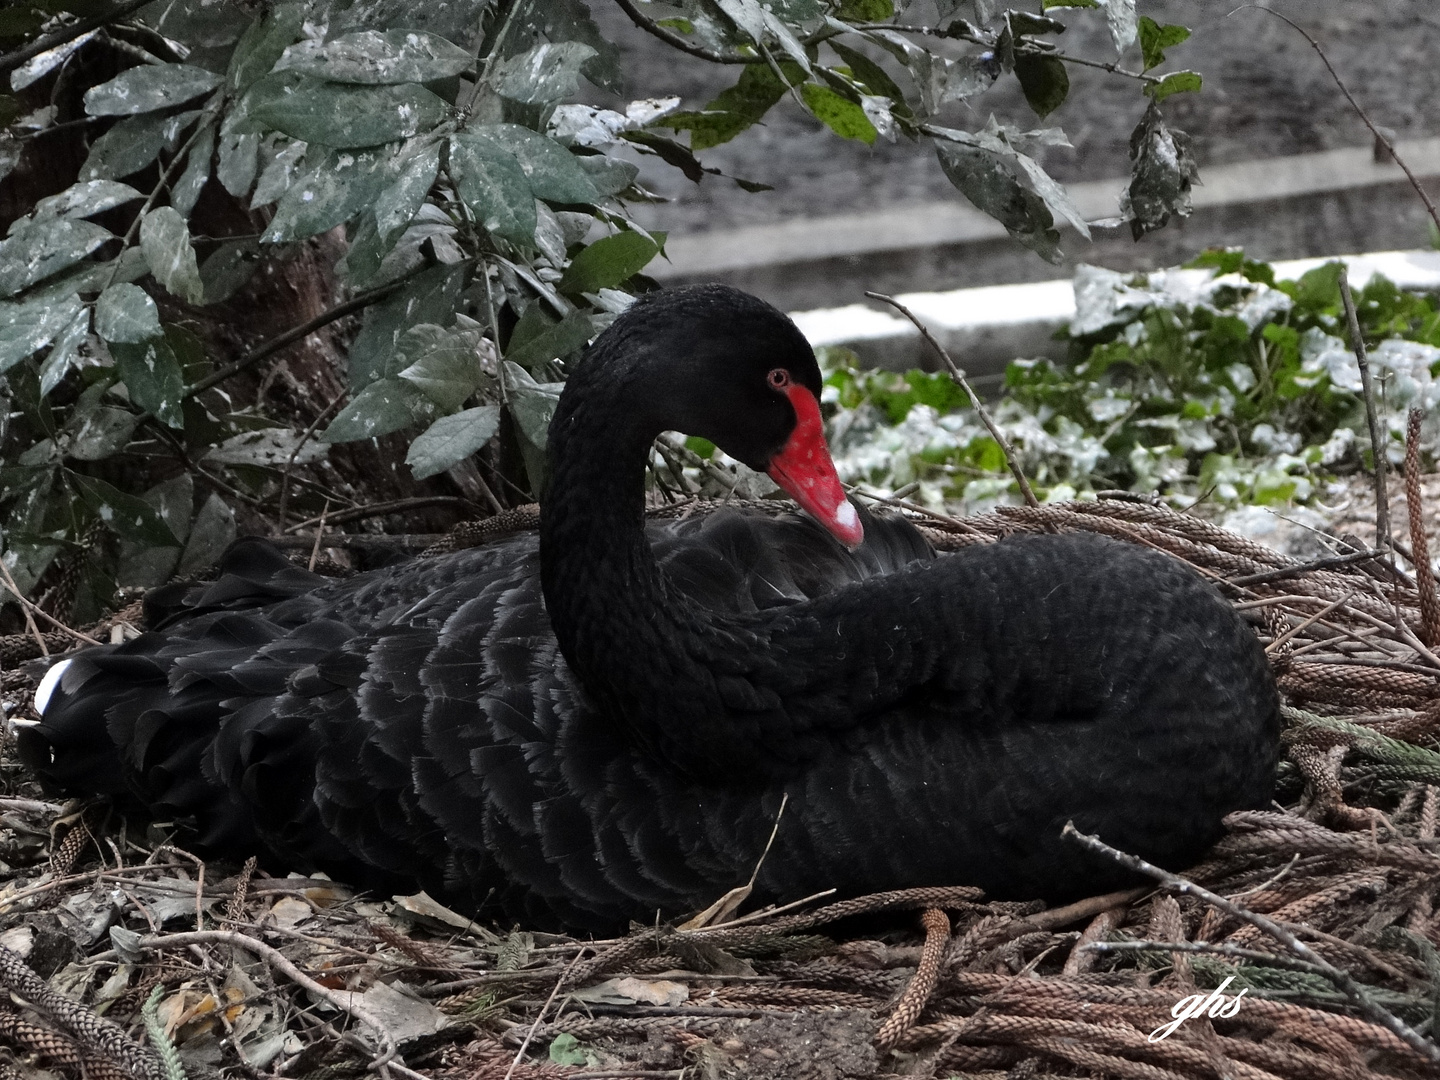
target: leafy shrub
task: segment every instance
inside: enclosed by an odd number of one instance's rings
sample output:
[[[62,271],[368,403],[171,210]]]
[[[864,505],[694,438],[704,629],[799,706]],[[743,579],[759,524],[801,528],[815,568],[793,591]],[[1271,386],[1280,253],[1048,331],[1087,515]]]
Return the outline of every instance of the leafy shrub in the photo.
[[[1221,503],[1276,504],[1308,500],[1329,479],[1372,462],[1357,361],[1345,339],[1338,286],[1339,263],[1326,263],[1294,281],[1276,281],[1272,268],[1233,251],[1211,251],[1180,271],[1128,275],[1087,267],[1076,278],[1077,312],[1069,328],[1070,361],[1018,360],[1011,364],[994,413],[1042,498],[1061,499],[1108,488],[1158,493],[1183,506],[1207,492]],[[957,502],[970,511],[1019,496],[998,447],[947,375],[860,370],[837,349],[826,381],[836,461],[844,477],[888,492],[918,481],[921,498],[934,506]],[[1379,392],[1387,461],[1401,462],[1406,413],[1412,403],[1431,411],[1440,400],[1440,304],[1434,296],[1410,294],[1377,275],[1357,295],[1357,308]],[[1436,453],[1440,423],[1431,417],[1423,428],[1426,452]]]
[[[238,506],[254,528],[293,529],[337,503],[337,520],[365,517],[366,470],[443,501],[455,490],[492,507],[533,496],[543,482],[545,429],[568,363],[648,282],[642,272],[666,241],[636,224],[628,208],[652,198],[622,149],[700,180],[712,172],[695,153],[737,136],[787,96],[844,139],[929,139],[954,186],[1042,256],[1058,259],[1059,221],[1088,236],[1085,220],[1031,155],[1036,147],[1065,143],[1063,132],[957,127],[996,79],[1014,76],[1039,117],[1057,108],[1070,90],[1054,17],[940,0],[936,23],[916,24],[896,0],[615,0],[642,28],[699,61],[734,65],[736,84],[702,109],[683,111],[677,98],[633,102],[622,111],[576,103],[583,82],[616,93],[623,87],[618,57],[581,0],[471,0],[403,5],[390,0],[312,0],[263,6],[196,0],[102,8],[90,0],[19,0],[0,17],[0,67],[11,92],[0,95],[0,177],[11,187],[8,235],[0,244],[0,494],[4,564],[18,585],[62,617],[91,618],[121,585],[151,585],[205,567],[235,533]],[[1159,105],[1170,93],[1199,87],[1194,73],[1149,74],[1189,32],[1136,17],[1135,0],[1045,2],[1108,20],[1118,51],[1139,40],[1146,72],[1129,74],[1148,96],[1133,142],[1134,176],[1124,212],[1137,236],[1187,212],[1194,169],[1183,134],[1166,127]],[[280,416],[244,378],[306,335],[347,319],[345,398]],[[246,311],[270,311],[297,280],[341,301],[246,351]],[[370,458],[341,478],[334,462],[361,444],[377,450]]]

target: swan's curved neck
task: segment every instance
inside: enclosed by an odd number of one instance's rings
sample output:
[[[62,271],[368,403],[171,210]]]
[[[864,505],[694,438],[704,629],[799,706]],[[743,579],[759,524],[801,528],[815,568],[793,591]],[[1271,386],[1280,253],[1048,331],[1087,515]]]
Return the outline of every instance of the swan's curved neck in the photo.
[[[651,551],[644,526],[644,477],[651,444],[666,424],[653,412],[644,358],[593,349],[570,379],[550,427],[551,473],[541,523],[542,585],[552,626],[570,668],[607,718],[674,767],[698,776],[760,776],[805,757],[813,731],[884,705],[907,683],[906,667],[933,663],[932,647],[922,640],[900,640],[923,630],[913,613],[915,587],[880,578],[857,586],[865,595],[827,597],[785,609],[783,615],[732,616],[701,607],[667,582]],[[877,681],[866,658],[882,645],[895,678]],[[877,643],[870,622],[887,626],[887,640]]]
[[[571,377],[549,429],[550,472],[541,521],[542,585],[551,622],[568,665],[602,709],[653,748],[653,729],[665,725],[674,703],[688,699],[705,710],[707,674],[693,658],[691,636],[706,629],[709,618],[668,587],[649,546],[644,527],[644,480],[649,452],[661,425],[645,416],[646,382],[634,364],[593,351]]]

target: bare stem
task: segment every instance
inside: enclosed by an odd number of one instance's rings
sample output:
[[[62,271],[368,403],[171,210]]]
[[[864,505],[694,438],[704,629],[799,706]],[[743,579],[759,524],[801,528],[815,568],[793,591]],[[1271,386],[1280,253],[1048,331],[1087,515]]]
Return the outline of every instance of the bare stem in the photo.
[[[1384,549],[1391,548],[1391,535],[1386,476],[1387,466],[1386,445],[1382,438],[1366,350],[1348,278],[1348,270],[1342,262],[1338,283],[1348,327],[1351,347],[1356,357],[1362,381],[1362,387],[1373,457],[1377,532],[1376,547]]]
[[[1395,162],[1401,169],[1426,208],[1436,227],[1440,229],[1440,212],[1416,176],[1397,151],[1393,140],[1379,127],[1374,123],[1366,111],[1356,100],[1332,64],[1319,42],[1301,26],[1285,15],[1271,8],[1255,4],[1246,4],[1234,11],[1252,8],[1265,12],[1283,21],[1304,37],[1319,56],[1334,81],[1354,111],[1370,130],[1379,144],[1383,145]]]
[[[0,557],[0,573],[6,589],[14,596],[21,606],[28,627],[39,644],[43,655],[48,656],[49,652],[44,640],[31,615],[38,615],[58,630],[81,642],[93,645],[97,645],[102,643],[82,632],[71,628],[25,597],[19,589],[8,568]]]
[[[903,304],[894,298],[877,292],[867,291],[866,296],[891,305],[914,324],[945,365],[952,380],[964,390],[970,399],[973,408],[1001,449],[1010,470],[1017,482],[1026,504],[1031,507],[1039,507],[1039,502],[1020,468],[1012,445],[1000,430],[961,370],[957,366],[944,348],[925,325]]]
[[[339,393],[315,418],[307,428],[287,459],[283,474],[277,514],[278,522],[281,528],[284,529],[292,470],[299,452],[310,439],[320,424],[349,393],[348,388]]]

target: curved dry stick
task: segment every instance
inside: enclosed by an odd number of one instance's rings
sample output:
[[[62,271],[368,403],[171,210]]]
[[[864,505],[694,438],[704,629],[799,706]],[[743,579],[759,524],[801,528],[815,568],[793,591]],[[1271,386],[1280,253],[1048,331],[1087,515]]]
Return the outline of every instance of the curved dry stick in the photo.
[[[1372,120],[1356,100],[1331,63],[1319,42],[1302,27],[1291,19],[1274,9],[1256,4],[1246,4],[1233,10],[1229,14],[1249,8],[1265,12],[1283,21],[1303,36],[1319,56],[1334,81],[1352,108],[1404,173],[1412,187],[1420,198],[1437,228],[1440,228],[1440,212],[1432,201],[1416,176],[1397,152],[1393,141]]]
[[[1388,468],[1387,441],[1382,439],[1375,402],[1375,395],[1364,340],[1348,278],[1347,267],[1341,262],[1338,284],[1349,333],[1351,347],[1355,355],[1362,380],[1363,396],[1372,448],[1375,493],[1377,501],[1376,518],[1377,532],[1376,547],[1388,549],[1391,545],[1391,533],[1386,473]]]
[[[307,428],[291,452],[284,468],[280,496],[278,502],[277,516],[280,527],[284,528],[290,486],[291,472],[299,452],[310,439],[320,424],[331,412],[350,392],[349,386],[340,392],[315,418]]]
[[[1014,449],[995,423],[963,373],[927,327],[903,304],[893,297],[873,291],[866,291],[866,296],[891,305],[916,326],[926,341],[935,351],[943,362],[952,380],[966,392],[977,414],[999,446],[1028,506],[1037,508],[1040,504],[1027,480],[1017,463]]]

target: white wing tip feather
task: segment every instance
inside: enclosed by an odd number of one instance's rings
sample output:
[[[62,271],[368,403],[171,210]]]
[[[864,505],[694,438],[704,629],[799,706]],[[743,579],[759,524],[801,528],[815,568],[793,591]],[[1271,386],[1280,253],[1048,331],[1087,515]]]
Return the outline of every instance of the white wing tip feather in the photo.
[[[47,670],[35,692],[34,699],[34,710],[36,714],[43,717],[55,690],[64,674],[74,660],[66,659],[58,662]],[[39,721],[24,722],[27,726],[31,726]]]

